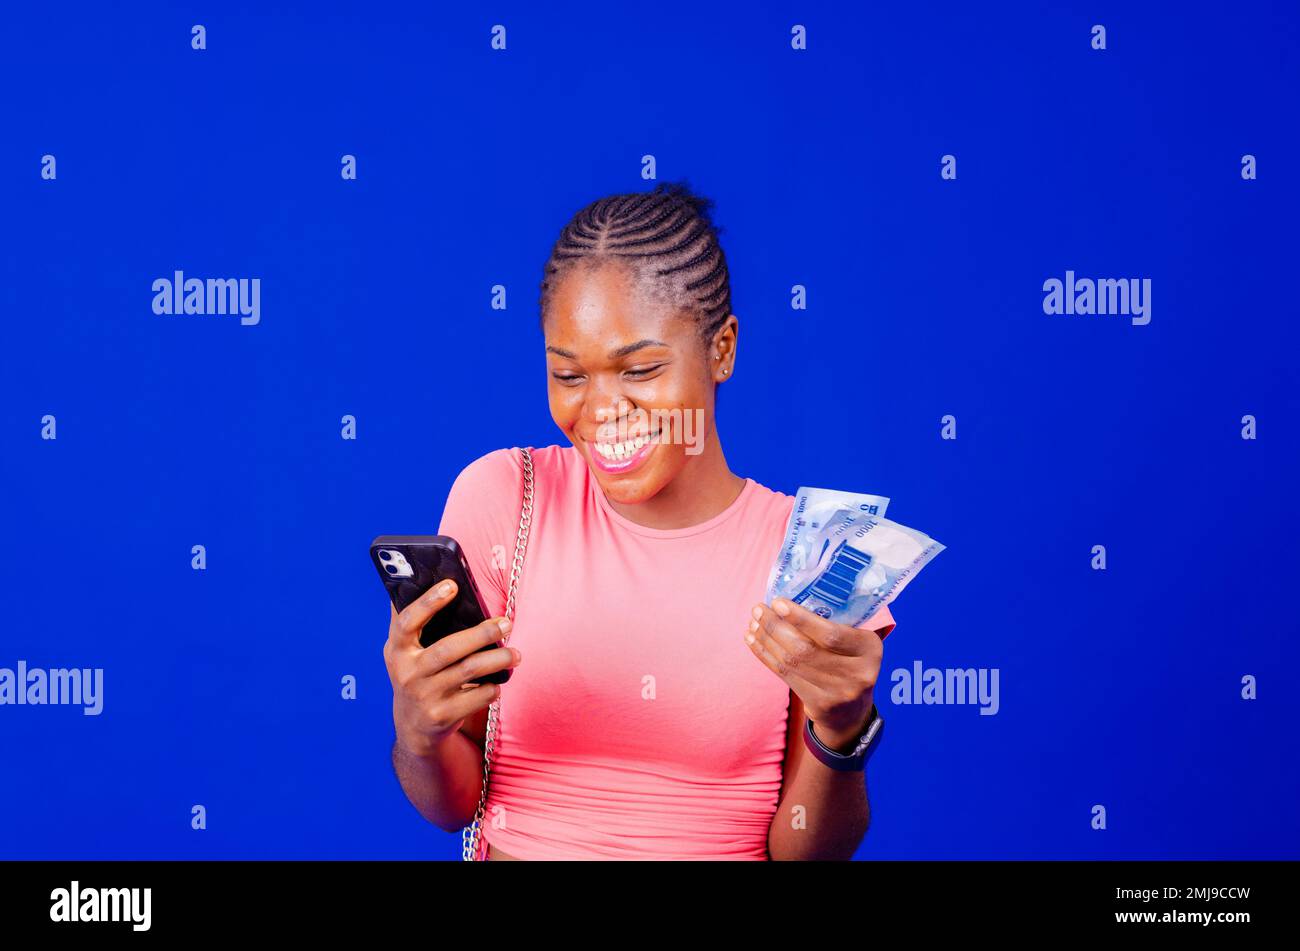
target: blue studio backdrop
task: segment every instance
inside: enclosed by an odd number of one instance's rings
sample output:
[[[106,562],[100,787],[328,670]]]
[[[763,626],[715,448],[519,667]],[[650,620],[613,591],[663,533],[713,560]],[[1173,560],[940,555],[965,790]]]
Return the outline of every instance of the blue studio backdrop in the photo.
[[[889,495],[890,516],[948,545],[896,602],[878,695],[889,728],[867,774],[874,818],[858,858],[1298,858],[1297,796],[1296,423],[1297,7],[1293,4],[666,4],[198,4],[13,4],[0,23],[0,296],[5,324],[0,392],[5,594],[0,669],[102,669],[102,705],[0,704],[0,858],[458,858],[459,838],[427,824],[407,802],[390,769],[391,693],[382,655],[389,607],[366,551],[377,533],[433,533],[455,474],[491,448],[565,442],[549,417],[536,291],[550,246],[569,217],[592,199],[681,179],[714,201],[741,330],[736,374],[720,391],[719,426],[732,470],[785,493],[807,484]],[[155,313],[153,283],[175,275],[260,281],[256,317]],[[997,672],[998,704],[897,702],[885,678],[917,667]],[[1084,313],[1082,281],[1125,280],[1130,312]]]

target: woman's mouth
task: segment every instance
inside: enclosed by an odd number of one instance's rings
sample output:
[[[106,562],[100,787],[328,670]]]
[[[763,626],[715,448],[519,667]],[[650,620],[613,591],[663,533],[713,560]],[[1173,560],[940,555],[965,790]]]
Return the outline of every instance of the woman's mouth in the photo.
[[[623,473],[638,467],[649,455],[656,445],[660,431],[656,430],[649,434],[629,439],[622,442],[587,441],[590,459],[602,471],[613,473]]]

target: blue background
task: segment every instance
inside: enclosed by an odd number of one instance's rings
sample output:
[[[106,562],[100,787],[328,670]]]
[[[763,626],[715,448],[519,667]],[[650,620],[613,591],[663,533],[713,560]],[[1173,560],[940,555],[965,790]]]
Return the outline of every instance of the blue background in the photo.
[[[859,858],[1298,858],[1297,808],[1296,417],[1297,10],[1293,4],[894,4],[576,5],[494,4],[479,11],[414,4],[176,4],[11,6],[0,31],[0,173],[5,611],[0,666],[105,668],[105,708],[0,706],[0,858],[458,858],[460,838],[427,824],[406,801],[390,769],[391,693],[381,654],[389,608],[366,551],[375,534],[435,532],[447,489],[463,464],[495,447],[565,442],[549,417],[535,294],[551,243],[576,209],[606,194],[642,190],[640,156],[715,200],[742,334],[736,375],[721,391],[719,424],[732,470],[785,492],[816,484],[890,495],[890,515],[949,546],[897,601],[884,667],[999,667],[1002,708],[884,705],[888,736],[868,772],[874,819]],[[179,268],[190,276],[262,278],[262,321],[153,315],[151,282]],[[1152,319],[1044,315],[1042,282],[1065,273],[1152,279]],[[808,26],[808,51],[790,50],[793,23]],[[1241,180],[1242,154],[1258,156],[1259,180]],[[488,47],[494,23],[507,25],[508,51]],[[794,283],[808,286],[808,310],[789,309]],[[942,154],[957,156],[958,180],[940,180]],[[342,154],[357,155],[358,180],[339,177]],[[190,569],[191,545],[207,546],[208,570]],[[359,678],[358,700],[339,698],[344,674]],[[208,49],[190,49],[192,24],[207,26]],[[1240,438],[1242,415],[1258,417],[1259,439]],[[39,438],[44,414],[58,417],[57,441]],[[1092,24],[1106,25],[1108,49],[1090,49]],[[1245,674],[1259,677],[1259,699],[1240,699]],[[57,181],[39,177],[44,153],[57,156]],[[344,414],[357,416],[358,440],[339,438]],[[194,803],[208,808],[207,830],[189,828]],[[1089,567],[1094,544],[1107,546],[1108,570]],[[496,283],[508,288],[508,310],[488,306]],[[957,440],[939,438],[943,415],[957,417]],[[1089,825],[1095,803],[1109,811],[1105,832]]]

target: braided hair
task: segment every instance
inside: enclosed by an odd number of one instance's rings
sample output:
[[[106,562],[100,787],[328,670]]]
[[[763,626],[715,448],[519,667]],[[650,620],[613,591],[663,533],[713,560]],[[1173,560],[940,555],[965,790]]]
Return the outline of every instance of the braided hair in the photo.
[[[713,200],[693,194],[686,181],[659,184],[651,192],[618,194],[592,202],[574,215],[555,243],[545,267],[540,296],[540,312],[543,325],[550,300],[562,277],[579,267],[590,270],[614,261],[627,268],[634,283],[649,297],[693,316],[705,347],[732,312],[728,268],[718,237],[720,231],[709,218]]]

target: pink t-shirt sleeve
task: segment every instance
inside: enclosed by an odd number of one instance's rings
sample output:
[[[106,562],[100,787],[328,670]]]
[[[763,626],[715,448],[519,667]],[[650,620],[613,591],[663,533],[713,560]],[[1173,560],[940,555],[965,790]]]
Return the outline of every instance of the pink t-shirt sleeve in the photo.
[[[884,605],[871,616],[858,625],[858,629],[870,629],[883,639],[893,630],[896,625],[888,605]]]
[[[465,556],[489,617],[504,616],[505,607],[522,503],[522,468],[517,448],[504,448],[489,452],[466,465],[455,479],[448,495],[437,534],[450,536],[459,544]]]

